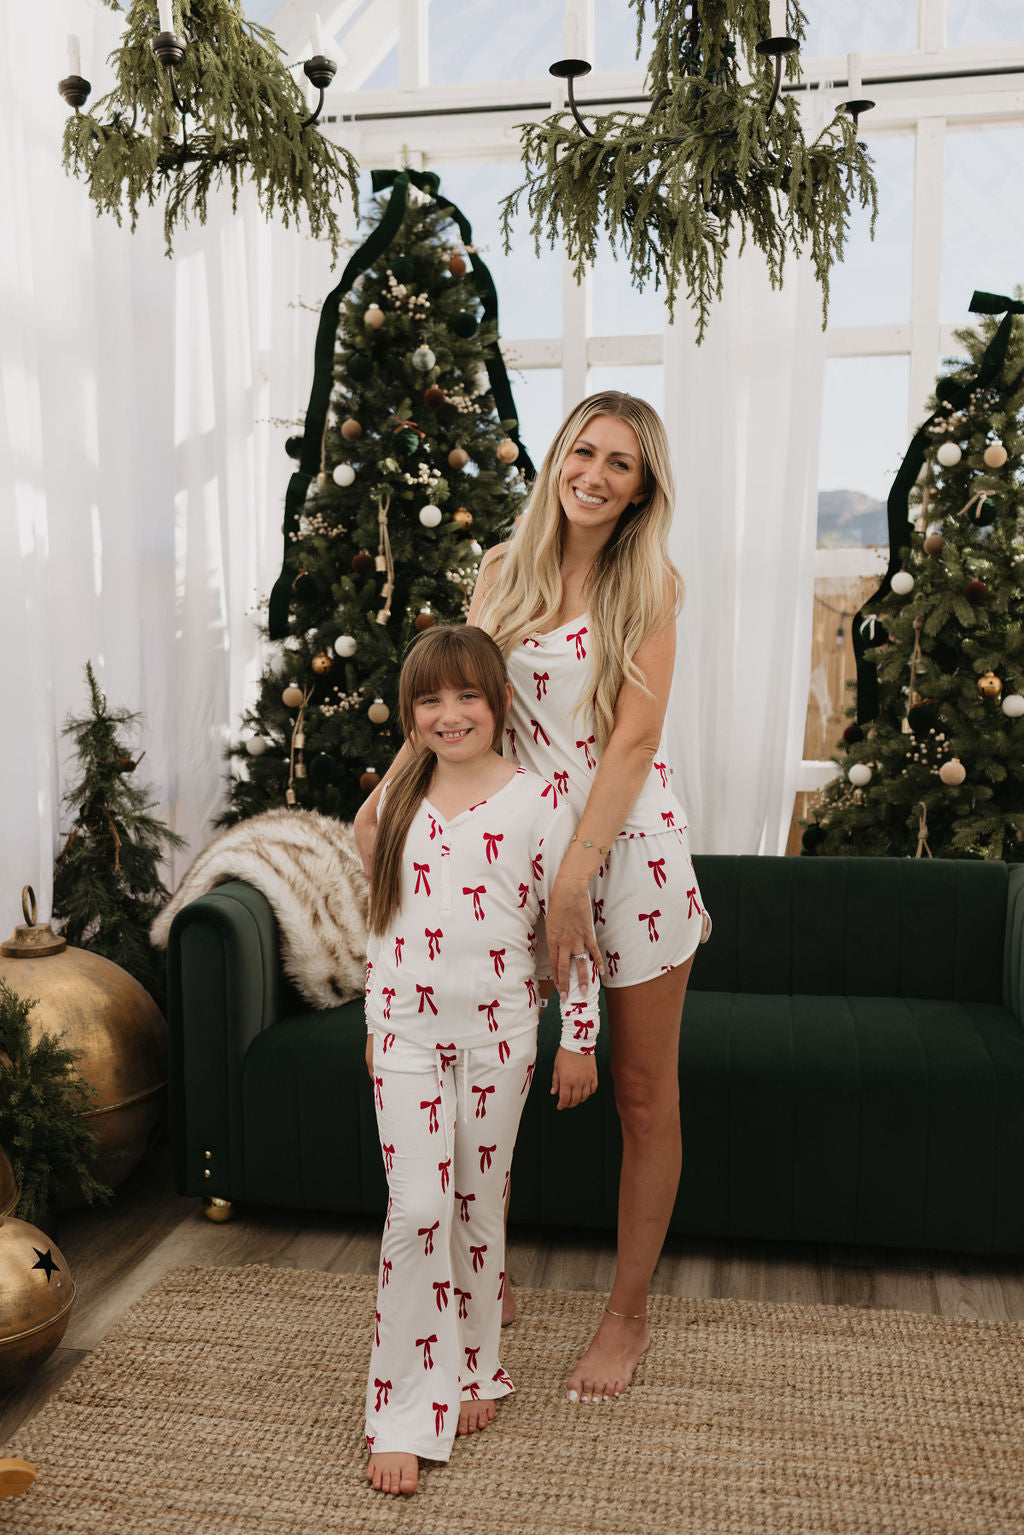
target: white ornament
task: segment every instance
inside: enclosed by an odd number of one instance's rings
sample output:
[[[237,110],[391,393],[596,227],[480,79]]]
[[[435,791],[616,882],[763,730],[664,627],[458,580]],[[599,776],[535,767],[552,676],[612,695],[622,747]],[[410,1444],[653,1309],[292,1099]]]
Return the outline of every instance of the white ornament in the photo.
[[[335,483],[341,487],[345,487],[349,486],[354,482],[355,476],[355,472],[351,465],[344,463],[339,463],[334,468],[332,472],[332,477]]]
[[[872,768],[865,763],[857,763],[850,767],[848,774],[849,781],[856,787],[865,787],[872,779]]]
[[[959,463],[962,456],[962,451],[958,444],[947,441],[939,446],[936,455],[938,462],[945,467],[952,467]]]
[[[343,634],[338,637],[334,644],[334,648],[337,655],[342,658],[347,658],[354,654],[357,647],[355,639],[350,634]]]
[[[489,387],[489,376],[486,369],[483,365],[479,365],[471,377],[471,384],[474,394],[482,394],[486,393]]]
[[[268,744],[266,740],[259,736],[253,736],[246,741],[246,749],[249,755],[255,757],[261,756],[266,752]]]
[[[1007,462],[1008,452],[1001,442],[995,441],[987,446],[984,451],[983,458],[987,467],[996,469],[1001,467]]]
[[[422,345],[412,353],[412,364],[418,371],[429,372],[435,365],[436,360],[435,355],[429,347]]]
[[[384,322],[385,317],[384,312],[379,306],[374,304],[368,307],[364,314],[364,324],[369,328],[376,329],[380,327]]]
[[[907,595],[914,587],[914,578],[909,572],[899,571],[892,577],[891,588],[896,595],[903,596]]]
[[[939,776],[943,783],[949,786],[958,786],[963,783],[966,777],[966,771],[959,759],[953,758],[944,763],[939,770]]]
[[[431,504],[427,504],[419,511],[419,519],[422,525],[428,528],[434,528],[442,521],[442,511],[435,505]]]
[[[1009,718],[1018,718],[1024,715],[1024,696],[1012,693],[1003,697],[1002,704],[1002,710]]]
[[[482,556],[483,550],[482,545],[477,540],[473,540],[470,544],[470,552],[476,557]]]

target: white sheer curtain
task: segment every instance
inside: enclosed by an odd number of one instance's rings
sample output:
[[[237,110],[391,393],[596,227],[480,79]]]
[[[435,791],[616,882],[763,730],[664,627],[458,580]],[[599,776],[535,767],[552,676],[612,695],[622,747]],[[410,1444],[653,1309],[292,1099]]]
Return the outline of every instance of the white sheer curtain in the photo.
[[[715,307],[704,341],[698,349],[690,316],[681,308],[665,339],[665,412],[677,481],[677,509],[670,548],[687,586],[668,724],[669,744],[694,848],[704,853],[784,853],[802,755],[811,648],[817,474],[824,362],[820,293],[808,259],[788,260],[782,291],[772,291],[761,254],[749,248],[742,257],[729,260],[723,300]],[[813,102],[807,117],[821,121],[829,103]]]
[[[172,884],[208,837],[225,788],[224,746],[251,691],[259,651],[256,608],[279,568],[284,493],[292,465],[282,445],[308,398],[318,306],[332,284],[330,249],[265,222],[250,194],[233,217],[228,196],[212,207],[209,223],[177,237],[173,261],[164,256],[160,213],[146,213],[135,234],[96,213],[83,185],[67,177],[60,163],[60,138],[67,111],[54,86],[67,71],[66,34],[82,33],[82,73],[93,81],[93,102],[110,87],[106,58],[124,18],[86,0],[50,0],[45,15],[28,0],[17,0],[0,15],[0,109],[4,133],[0,188],[6,228],[0,251],[0,489],[0,645],[5,749],[0,781],[0,935],[7,937],[20,914],[20,888],[34,885],[42,915],[49,915],[53,855],[61,842],[60,796],[67,784],[67,749],[59,733],[68,713],[86,709],[83,667],[90,658],[111,705],[143,711],[141,780],[151,784],[163,818],[190,843],[168,875]]]

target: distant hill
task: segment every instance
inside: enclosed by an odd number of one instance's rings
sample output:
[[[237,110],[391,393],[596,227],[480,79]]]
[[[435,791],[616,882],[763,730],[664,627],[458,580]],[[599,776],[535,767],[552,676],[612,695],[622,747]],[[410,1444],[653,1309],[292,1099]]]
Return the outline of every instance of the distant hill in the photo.
[[[863,493],[850,490],[819,491],[818,503],[817,547],[888,546],[887,505]]]

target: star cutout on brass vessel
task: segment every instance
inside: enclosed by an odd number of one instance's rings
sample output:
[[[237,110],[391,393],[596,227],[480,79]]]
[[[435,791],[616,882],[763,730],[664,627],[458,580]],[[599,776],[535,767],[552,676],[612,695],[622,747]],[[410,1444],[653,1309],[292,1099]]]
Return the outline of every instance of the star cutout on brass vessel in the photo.
[[[43,1269],[46,1273],[48,1283],[49,1283],[53,1272],[58,1271],[59,1265],[52,1259],[52,1250],[47,1249],[45,1253],[35,1247],[34,1250],[39,1261],[32,1265],[32,1269]]]

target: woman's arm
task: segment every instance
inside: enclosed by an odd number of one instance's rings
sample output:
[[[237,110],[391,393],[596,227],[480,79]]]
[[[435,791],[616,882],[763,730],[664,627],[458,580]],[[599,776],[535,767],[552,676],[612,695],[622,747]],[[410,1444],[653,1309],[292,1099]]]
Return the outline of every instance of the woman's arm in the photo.
[[[561,998],[567,996],[571,956],[587,953],[603,972],[603,960],[594,935],[588,888],[636,802],[658,752],[673,673],[676,635],[674,618],[668,617],[640,645],[633,659],[646,678],[648,693],[626,677],[616,701],[611,737],[602,753],[576,833],[559,870],[546,923],[553,978]],[[589,960],[577,960],[580,983],[584,986]]]
[[[410,755],[408,745],[404,742],[383,777],[360,807],[352,823],[357,847],[366,876],[370,879],[373,845],[376,838],[378,805],[387,783],[397,769],[404,765]]]

